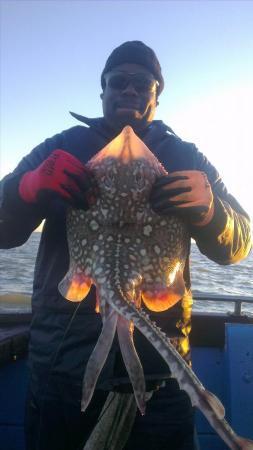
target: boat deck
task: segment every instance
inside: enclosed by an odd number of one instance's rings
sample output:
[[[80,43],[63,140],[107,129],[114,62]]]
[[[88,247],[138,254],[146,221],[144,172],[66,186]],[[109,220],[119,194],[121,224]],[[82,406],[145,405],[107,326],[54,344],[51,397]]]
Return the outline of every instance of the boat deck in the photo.
[[[233,314],[195,313],[192,320],[193,324],[191,338],[193,369],[206,388],[218,396],[226,408],[226,417],[234,430],[240,435],[253,439],[253,317],[234,313],[240,311],[236,309]],[[30,314],[5,314],[0,316],[0,435],[0,450],[24,450],[23,422],[24,418],[24,406],[28,377],[28,372],[26,363],[29,334]],[[201,413],[198,411],[196,420],[201,450],[225,450],[228,448],[215,433]]]

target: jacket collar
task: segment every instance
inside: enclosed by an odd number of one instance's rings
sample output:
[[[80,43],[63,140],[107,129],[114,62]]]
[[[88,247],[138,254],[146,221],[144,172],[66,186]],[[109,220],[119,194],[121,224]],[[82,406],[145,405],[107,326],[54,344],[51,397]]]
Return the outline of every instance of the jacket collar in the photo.
[[[101,121],[103,121],[103,117],[95,118],[89,118],[85,116],[75,113],[70,111],[70,114],[76,119],[84,123],[90,127],[95,127],[100,124],[101,124]]]
[[[160,139],[165,135],[171,134],[175,135],[174,131],[161,120],[153,120],[142,136],[138,136],[148,145],[151,144]],[[106,138],[111,139],[116,137],[115,131],[108,127],[104,118],[104,117],[93,118],[89,118],[85,116],[72,112],[69,113],[76,119],[84,123],[90,127],[90,128],[94,128],[97,132]]]

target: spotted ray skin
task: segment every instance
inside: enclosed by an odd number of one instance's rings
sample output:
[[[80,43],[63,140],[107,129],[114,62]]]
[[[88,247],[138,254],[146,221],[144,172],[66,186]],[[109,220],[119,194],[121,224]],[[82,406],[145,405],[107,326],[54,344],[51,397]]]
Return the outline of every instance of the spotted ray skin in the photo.
[[[218,399],[206,390],[196,376],[175,349],[166,335],[151,321],[141,307],[142,300],[151,310],[160,311],[167,309],[182,297],[184,293],[183,271],[188,251],[189,239],[187,228],[181,219],[175,216],[160,217],[151,210],[148,199],[152,185],[157,178],[168,173],[130,127],[126,127],[122,133],[89,161],[88,166],[93,172],[99,186],[100,194],[95,205],[87,212],[70,209],[67,218],[67,224],[70,259],[70,270],[58,287],[60,291],[70,301],[80,301],[86,296],[92,283],[96,285],[99,310],[102,316],[103,324],[101,335],[87,365],[83,385],[82,411],[86,409],[92,396],[100,372],[108,355],[115,332],[117,331],[123,358],[132,383],[137,404],[143,415],[145,411],[145,383],[143,371],[133,343],[133,326],[137,327],[159,352],[169,366],[173,376],[178,380],[180,387],[188,393],[193,404],[200,408],[210,423],[231,449],[253,450],[252,443],[237,436],[230,427],[224,418],[224,410]]]

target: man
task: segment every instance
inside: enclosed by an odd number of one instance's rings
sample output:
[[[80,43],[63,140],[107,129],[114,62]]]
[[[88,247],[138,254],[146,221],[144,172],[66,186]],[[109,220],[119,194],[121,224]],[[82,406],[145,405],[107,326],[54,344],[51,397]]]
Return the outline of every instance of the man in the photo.
[[[230,264],[238,261],[248,254],[251,246],[249,217],[233,197],[227,191],[216,170],[194,145],[181,140],[161,121],[154,120],[158,99],[164,86],[160,65],[154,52],[140,41],[130,41],[116,48],[109,57],[101,76],[103,112],[104,118],[90,119],[74,114],[76,118],[89,126],[75,126],[47,140],[35,148],[2,183],[0,242],[2,249],[22,245],[42,220],[46,218],[36,262],[32,303],[33,317],[31,328],[29,359],[31,378],[27,407],[26,428],[27,450],[74,450],[81,449],[95,426],[109,391],[121,392],[125,396],[131,389],[116,339],[100,377],[94,396],[86,412],[80,414],[81,383],[85,366],[101,331],[101,318],[95,311],[95,291],[90,292],[89,299],[77,307],[63,299],[58,291],[58,284],[68,270],[69,259],[66,238],[66,208],[69,204],[87,210],[99,194],[94,179],[85,166],[86,162],[118,134],[125,125],[130,125],[168,170],[169,175],[156,181],[150,199],[153,210],[161,215],[180,214],[186,222],[201,252],[218,264]],[[147,390],[154,393],[148,403],[145,417],[136,415],[131,434],[123,445],[124,449],[166,449],[177,450],[196,449],[194,438],[194,415],[188,396],[178,388],[177,382],[171,378],[169,369],[148,342],[136,332],[139,349],[147,383]],[[187,295],[157,319],[170,337],[183,357],[189,361],[188,335],[190,328],[191,304],[189,266],[188,260],[184,275]]]

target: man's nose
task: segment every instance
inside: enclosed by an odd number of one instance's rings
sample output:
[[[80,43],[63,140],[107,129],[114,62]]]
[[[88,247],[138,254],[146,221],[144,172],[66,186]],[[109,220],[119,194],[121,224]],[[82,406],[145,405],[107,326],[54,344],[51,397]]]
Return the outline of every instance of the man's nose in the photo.
[[[135,88],[131,81],[129,81],[127,85],[122,91],[122,93],[133,95],[134,93],[134,95],[138,95],[138,93]]]

